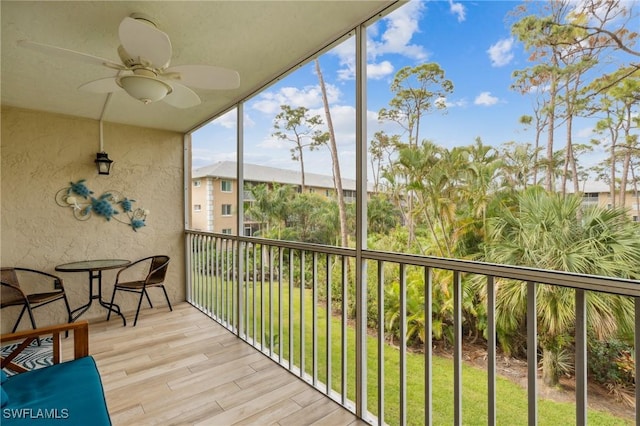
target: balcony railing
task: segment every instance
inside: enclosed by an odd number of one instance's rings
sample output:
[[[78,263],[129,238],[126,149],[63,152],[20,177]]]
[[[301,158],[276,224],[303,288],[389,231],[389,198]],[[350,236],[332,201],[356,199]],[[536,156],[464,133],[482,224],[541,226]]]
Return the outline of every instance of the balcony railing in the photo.
[[[640,318],[640,287],[638,281],[576,274],[478,262],[325,246],[295,242],[187,231],[186,245],[187,267],[187,300],[242,339],[331,398],[372,424],[407,424],[407,384],[417,378],[407,376],[407,273],[414,277],[417,270],[424,281],[424,373],[420,379],[424,381],[424,424],[432,424],[433,398],[432,284],[435,271],[447,271],[452,276],[453,298],[453,359],[452,400],[454,424],[463,424],[472,419],[463,419],[462,395],[463,339],[462,278],[466,275],[480,276],[486,286],[487,336],[487,424],[496,425],[497,382],[496,353],[496,280],[501,278],[526,282],[527,300],[527,416],[529,425],[538,424],[538,340],[536,309],[536,287],[541,284],[575,289],[575,333],[576,424],[587,424],[587,314],[586,291],[634,297],[636,324]],[[398,372],[385,372],[385,351],[389,351],[385,338],[385,288],[391,281],[399,285],[399,315]],[[399,388],[392,395],[386,394],[385,379],[389,374],[399,375]],[[385,411],[387,399],[398,401],[399,409],[391,415]],[[367,379],[377,381],[377,393],[367,396]],[[367,274],[375,277],[375,289],[367,289]],[[375,308],[367,307],[367,297],[376,298]],[[366,327],[375,316],[377,330],[371,330]],[[640,327],[635,326],[635,341],[640,342]],[[375,346],[367,343],[370,334],[375,335]],[[635,344],[635,360],[640,359],[640,349]],[[640,390],[636,387],[635,402],[640,401]],[[636,409],[636,424],[640,424],[640,415]],[[355,324],[348,314],[355,311]],[[372,352],[376,363],[370,366]]]

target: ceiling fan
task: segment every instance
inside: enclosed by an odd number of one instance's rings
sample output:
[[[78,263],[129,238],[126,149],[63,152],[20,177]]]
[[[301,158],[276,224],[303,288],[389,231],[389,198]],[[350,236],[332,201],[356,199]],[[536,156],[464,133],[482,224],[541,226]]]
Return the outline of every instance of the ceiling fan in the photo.
[[[132,14],[121,21],[119,28],[120,45],[117,51],[122,63],[63,48],[25,40],[17,41],[19,46],[58,56],[102,66],[119,71],[117,76],[95,80],[81,85],[78,89],[98,93],[110,93],[124,90],[128,94],[146,104],[162,100],[172,106],[179,108],[187,108],[201,104],[201,99],[190,87],[204,89],[234,89],[239,87],[240,77],[236,71],[211,65],[182,65],[169,67],[172,51],[171,43],[167,34],[160,30],[148,16],[141,14]]]

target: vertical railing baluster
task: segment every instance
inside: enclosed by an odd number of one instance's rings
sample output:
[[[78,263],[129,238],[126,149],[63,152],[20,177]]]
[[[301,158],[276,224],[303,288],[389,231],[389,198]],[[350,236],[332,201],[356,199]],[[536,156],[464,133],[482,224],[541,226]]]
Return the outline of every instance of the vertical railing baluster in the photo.
[[[206,288],[206,243],[207,237],[203,236],[200,240],[200,248],[199,281],[198,280],[199,289],[198,294],[199,304],[202,310],[206,312],[207,307],[205,294]]]
[[[225,306],[225,295],[224,291],[226,278],[226,240],[220,237],[220,244],[221,248],[220,255],[220,285],[219,289],[220,305],[220,309],[218,314],[221,322],[224,326],[225,320],[225,316],[224,312]]]
[[[208,246],[209,246],[207,254],[205,258],[205,262],[209,268],[209,272],[207,285],[207,289],[208,297],[210,301],[210,309],[211,315],[215,315],[215,305],[216,301],[214,292],[215,282],[216,277],[215,274],[215,263],[214,265],[215,257],[215,247],[216,239],[214,235],[209,238]]]
[[[453,357],[454,365],[454,425],[462,425],[462,298],[461,275],[459,271],[454,271],[453,276],[454,318],[454,353]]]
[[[326,267],[327,285],[326,318],[326,394],[330,396],[332,387],[332,312],[332,279],[331,268],[332,256],[328,253],[326,256]]]
[[[264,250],[266,245],[262,244],[260,246],[260,269],[259,267],[260,275],[260,347],[261,351],[264,351],[265,332],[264,313],[264,306],[265,302],[264,298],[265,276],[264,258],[265,254]]]
[[[280,364],[282,364],[283,354],[283,283],[282,279],[283,275],[283,249],[279,247],[278,250],[278,311],[279,318],[278,325],[278,360]]]
[[[312,261],[312,383],[315,388],[317,385],[317,374],[318,370],[317,353],[317,296],[317,267],[318,253],[314,251]]]
[[[256,300],[257,268],[257,253],[258,251],[256,242],[253,244],[252,261],[253,259],[252,273],[252,333],[252,337],[253,345],[257,347],[257,309]]]
[[[227,279],[227,240],[223,238],[220,238],[220,301],[220,313],[218,314],[220,317],[220,321],[225,324],[226,315],[225,307],[227,303],[226,300],[226,295],[225,291]]]
[[[213,291],[215,303],[214,306],[214,317],[219,320],[220,295],[218,291],[218,287],[220,276],[220,267],[219,263],[221,248],[220,239],[217,237],[215,237],[214,264],[214,285]]]
[[[194,255],[195,247],[195,239],[197,236],[192,234],[188,234],[187,243],[185,249],[185,254],[186,258],[191,261],[186,266],[187,289],[186,294],[187,300],[195,304],[194,285],[197,278],[195,272],[193,271],[197,271],[196,264],[196,256]]]
[[[399,413],[399,425],[406,425],[407,421],[406,414],[407,401],[406,384],[407,371],[406,370],[406,351],[407,347],[406,330],[407,313],[406,310],[407,303],[406,296],[406,265],[401,263],[399,266],[399,278],[400,284],[399,295],[400,299],[399,303],[400,315],[399,331],[400,345],[399,374],[400,378]]]
[[[638,371],[640,371],[640,327],[638,327],[638,321],[640,321],[640,297],[634,297],[635,313],[635,322],[636,326],[634,336],[634,341],[636,360],[636,425],[640,425],[640,387],[638,384]]]
[[[289,330],[288,334],[289,338],[289,353],[288,351],[289,370],[293,370],[294,362],[293,363],[294,345],[294,324],[293,320],[294,314],[294,308],[293,293],[294,287],[293,283],[294,279],[294,250],[289,248],[289,314],[288,318],[289,326]]]
[[[378,399],[377,403],[378,417],[378,425],[384,425],[385,414],[384,411],[385,387],[385,359],[384,355],[385,341],[385,325],[384,296],[384,261],[378,261],[377,266],[377,298],[378,296],[377,312],[378,322],[377,326],[378,342],[377,340],[378,358],[377,362],[378,370],[377,372],[378,376]]]
[[[192,271],[194,262],[192,254],[192,242],[193,234],[186,234],[185,237],[184,255],[185,257],[185,297],[187,302],[192,302],[192,294],[191,287],[193,283],[193,275]]]
[[[206,303],[207,311],[210,316],[213,310],[213,305],[214,301],[212,295],[211,286],[212,288],[212,278],[211,252],[211,248],[213,237],[208,235],[205,239],[205,255],[203,259],[205,273],[203,278],[205,283],[204,290],[204,296]]]
[[[342,302],[341,325],[341,400],[343,405],[345,405],[347,401],[347,383],[348,379],[347,368],[347,312],[348,308],[347,299],[348,275],[348,260],[346,256],[342,255],[341,257],[342,261]]]
[[[196,253],[195,263],[196,275],[196,279],[193,286],[194,288],[194,300],[197,306],[201,309],[200,296],[200,265],[201,251],[200,242],[202,237],[198,235],[198,238],[194,242],[194,250]]]
[[[233,261],[233,241],[227,238],[227,275],[227,280],[224,287],[225,295],[224,299],[225,303],[224,307],[225,309],[225,321],[228,328],[231,323],[231,314],[229,311],[229,302],[230,298],[229,296],[230,290],[229,286],[233,280],[233,272],[234,274],[232,259]]]
[[[495,286],[495,280],[493,276],[487,276],[487,331],[488,335],[487,342],[487,363],[488,375],[487,379],[488,383],[488,417],[487,424],[490,426],[496,426],[496,336],[496,318],[495,303],[496,299]]]
[[[200,270],[199,279],[199,296],[198,296],[200,308],[201,308],[203,312],[207,312],[207,306],[205,294],[206,282],[206,243],[207,237],[203,236],[200,240],[200,259],[199,272]]]
[[[273,334],[274,330],[273,329],[273,288],[273,246],[269,245],[268,248],[268,260],[269,268],[268,284],[269,292],[268,296],[269,298],[268,302],[269,308],[269,355],[273,356],[274,335]]]
[[[425,266],[424,273],[424,280],[425,284],[424,289],[424,307],[425,317],[424,321],[425,331],[424,352],[425,356],[424,363],[425,361],[425,375],[424,379],[425,383],[425,399],[424,403],[425,409],[425,425],[432,425],[433,421],[432,408],[433,404],[432,379],[432,353],[433,349],[432,338],[432,326],[433,322],[432,309],[432,277],[431,268]]]
[[[231,240],[232,249],[231,264],[231,279],[230,283],[231,291],[231,330],[237,334],[239,328],[238,321],[238,311],[237,306],[238,300],[237,296],[238,276],[239,271],[238,252],[239,240]]]
[[[249,321],[250,313],[249,296],[250,276],[251,272],[249,267],[250,263],[250,251],[253,243],[247,242],[245,246],[245,251],[244,255],[245,259],[245,269],[244,286],[245,290],[244,295],[244,317],[243,319],[245,324],[244,327],[244,334],[247,341],[249,340]]]
[[[220,289],[221,305],[219,315],[221,320],[224,325],[226,325],[226,294],[225,290],[226,286],[227,262],[227,239],[221,239],[221,274]]]
[[[576,320],[575,327],[575,351],[576,349],[575,360],[576,394],[576,425],[587,425],[587,335],[586,322],[587,318],[586,301],[586,294],[584,290],[580,289],[575,289],[575,316]]]
[[[300,303],[300,331],[300,337],[299,335],[300,343],[299,353],[300,359],[300,377],[304,379],[305,369],[305,269],[305,263],[306,251],[300,250]]]
[[[238,332],[237,333],[239,337],[244,337],[245,333],[245,323],[244,321],[246,308],[244,303],[246,290],[246,266],[244,253],[246,252],[247,243],[238,240],[238,249],[237,253],[238,259],[238,270],[236,275],[237,301],[236,305],[238,314],[237,321]]]
[[[529,281],[527,284],[527,355],[528,377],[528,384],[527,388],[528,394],[528,424],[531,426],[537,425],[537,363],[537,315],[536,308],[537,304],[536,297],[536,283]]]

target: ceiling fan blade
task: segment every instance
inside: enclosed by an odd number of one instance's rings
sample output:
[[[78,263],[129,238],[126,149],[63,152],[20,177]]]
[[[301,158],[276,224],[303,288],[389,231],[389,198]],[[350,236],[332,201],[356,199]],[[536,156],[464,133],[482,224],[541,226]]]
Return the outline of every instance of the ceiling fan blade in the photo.
[[[201,100],[199,96],[193,91],[187,87],[179,83],[171,82],[171,85],[173,89],[163,100],[170,105],[180,109],[189,108],[200,104]]]
[[[116,82],[116,78],[112,77],[95,80],[87,83],[86,83],[77,88],[80,90],[96,93],[110,93],[119,91],[123,90]]]
[[[149,21],[130,17],[125,17],[120,24],[119,29],[119,38],[122,45],[128,54],[135,59],[140,58],[150,62],[154,68],[163,68],[168,65],[171,58],[172,52],[171,43],[167,34],[153,26]]]
[[[240,77],[237,71],[215,66],[205,65],[182,65],[168,68],[163,73],[164,76],[172,80],[177,80],[186,85],[192,87],[204,89],[214,89],[221,90],[238,88],[240,84]]]
[[[126,69],[122,64],[106,59],[83,53],[59,47],[26,40],[20,40],[16,42],[18,46],[63,58],[79,61],[95,65],[100,65],[120,70]]]

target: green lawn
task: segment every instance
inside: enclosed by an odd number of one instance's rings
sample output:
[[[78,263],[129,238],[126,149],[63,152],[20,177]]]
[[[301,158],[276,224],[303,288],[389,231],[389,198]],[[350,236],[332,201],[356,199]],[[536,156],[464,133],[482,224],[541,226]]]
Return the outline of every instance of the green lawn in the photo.
[[[285,282],[282,293],[282,312],[283,332],[279,334],[278,284],[274,282],[271,292],[271,315],[269,309],[269,287],[266,283],[261,292],[259,283],[255,288],[255,339],[268,348],[271,340],[270,327],[273,327],[273,353],[277,355],[281,341],[283,359],[289,359],[289,308],[290,292]],[[309,376],[313,374],[312,340],[313,320],[313,305],[312,292],[305,289],[303,304],[299,288],[294,288],[291,297],[293,301],[293,350],[292,357],[295,365],[300,366],[301,339],[304,339],[304,369]],[[487,413],[487,372],[474,366],[463,365],[463,421],[465,425],[486,425]],[[434,424],[453,424],[453,360],[442,357],[433,356],[432,393],[433,397],[432,416]],[[525,389],[505,378],[499,377],[497,381],[497,423],[512,425],[527,424],[527,394]],[[407,377],[407,424],[424,424],[424,355],[408,352],[406,365]],[[384,373],[385,422],[392,425],[399,424],[399,399],[400,389],[399,350],[387,344],[384,348]],[[539,399],[538,425],[556,425],[575,424],[575,403],[561,403]],[[330,321],[331,381],[333,390],[341,390],[343,367],[341,347],[342,337],[340,314],[334,311]],[[317,380],[326,384],[327,325],[326,304],[316,305],[316,325]],[[367,380],[368,410],[377,415],[378,382],[377,371],[377,336],[368,336],[367,341]],[[346,363],[344,367],[348,399],[355,400],[355,330],[349,325],[346,330]],[[590,410],[587,419],[591,425],[609,425],[632,424],[632,422],[601,412]],[[253,337],[254,311],[253,284],[249,282],[249,290],[244,297],[250,301],[245,309],[248,316],[248,336]],[[199,294],[203,297],[210,292],[203,288]],[[212,294],[222,294],[221,285]],[[304,310],[304,321],[299,313],[301,305]],[[304,333],[300,335],[300,325],[304,322]],[[228,313],[232,301],[228,298]],[[265,338],[261,338],[263,327]],[[271,316],[273,323],[268,323]]]

